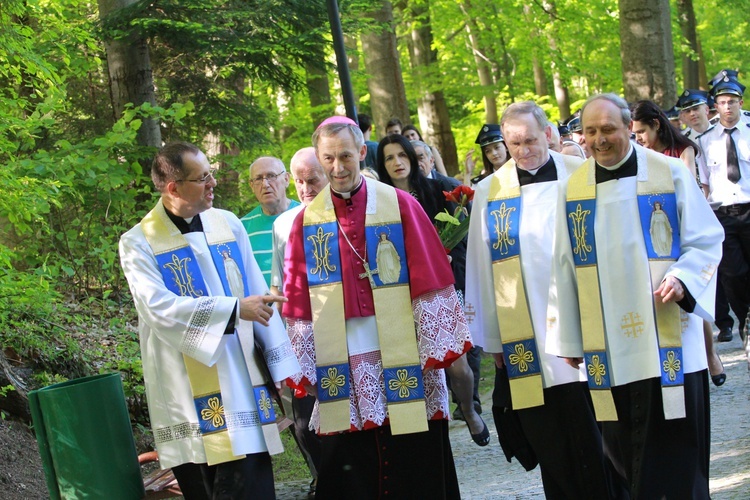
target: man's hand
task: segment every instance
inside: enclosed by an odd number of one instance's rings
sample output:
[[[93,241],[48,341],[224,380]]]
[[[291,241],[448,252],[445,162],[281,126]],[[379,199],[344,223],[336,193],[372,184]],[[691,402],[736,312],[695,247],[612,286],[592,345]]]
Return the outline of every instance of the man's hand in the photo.
[[[661,283],[658,289],[654,292],[654,296],[661,297],[663,303],[674,302],[678,302],[684,298],[684,289],[681,282],[673,276],[668,275]]]
[[[252,295],[239,300],[240,308],[240,318],[247,321],[255,321],[267,327],[268,323],[273,314],[273,308],[270,304],[287,302],[289,300],[283,296],[267,294],[268,295]]]
[[[580,364],[583,362],[583,358],[577,357],[574,358],[566,357],[561,358],[569,365],[575,369],[579,369]]]
[[[492,353],[492,356],[494,359],[496,367],[502,369],[504,366],[504,358],[502,353]]]

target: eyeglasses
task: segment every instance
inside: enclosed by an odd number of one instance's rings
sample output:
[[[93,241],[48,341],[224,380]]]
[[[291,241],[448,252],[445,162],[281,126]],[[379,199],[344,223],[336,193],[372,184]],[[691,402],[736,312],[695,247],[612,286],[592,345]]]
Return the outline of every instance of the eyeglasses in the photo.
[[[730,99],[728,100],[720,102],[718,101],[714,104],[717,106],[723,107],[725,106],[730,107],[728,106],[733,106],[739,103],[739,100],[734,99]]]
[[[208,179],[215,179],[215,174],[218,169],[216,168],[211,168],[208,173],[207,173],[198,179],[182,179],[174,181],[176,182],[191,182],[199,184],[204,184],[210,180]]]
[[[251,183],[255,186],[259,186],[263,184],[263,182],[267,180],[270,184],[274,181],[280,176],[281,176],[287,173],[284,171],[279,173],[273,174],[267,174],[264,176],[258,176],[251,179]]]

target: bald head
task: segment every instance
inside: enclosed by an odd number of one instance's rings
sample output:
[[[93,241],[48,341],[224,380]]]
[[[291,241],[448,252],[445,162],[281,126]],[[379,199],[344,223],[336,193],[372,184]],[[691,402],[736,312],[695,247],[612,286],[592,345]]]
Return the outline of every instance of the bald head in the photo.
[[[296,152],[292,158],[290,164],[290,169],[292,174],[299,199],[306,206],[310,204],[315,197],[328,183],[328,179],[323,168],[318,160],[313,147],[307,147]]]
[[[282,161],[274,157],[260,157],[253,162],[250,167],[250,180],[252,189],[263,210],[266,215],[276,215],[288,209],[289,201],[286,195],[286,189],[289,184],[289,176]]]

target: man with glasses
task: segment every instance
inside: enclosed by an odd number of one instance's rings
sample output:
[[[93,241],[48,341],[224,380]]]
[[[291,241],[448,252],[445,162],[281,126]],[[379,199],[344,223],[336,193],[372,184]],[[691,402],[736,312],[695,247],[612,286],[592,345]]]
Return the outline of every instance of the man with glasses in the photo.
[[[744,87],[737,79],[737,71],[723,70],[712,82],[711,92],[719,114],[719,122],[697,138],[702,154],[696,158],[701,182],[709,193],[708,199],[715,208],[715,214],[724,228],[723,256],[719,268],[719,277],[731,306],[738,318],[740,333],[743,337],[750,300],[750,288],[747,281],[750,276],[750,152],[750,124],[741,121]],[[717,340],[726,342],[733,340],[731,331],[719,336]]]
[[[139,317],[139,330],[144,380],[153,432],[162,467],[171,468],[186,498],[275,499],[270,454],[283,452],[271,404],[268,372],[277,383],[301,371],[278,313],[274,312],[273,303],[286,301],[283,297],[269,295],[240,221],[232,213],[212,208],[216,183],[205,154],[189,143],[170,143],[158,151],[152,166],[152,180],[161,197],[154,208],[134,227],[121,237],[119,249],[121,261]],[[256,349],[255,338],[263,350]]]
[[[255,258],[262,272],[267,285],[270,286],[273,255],[272,232],[273,223],[280,214],[299,205],[297,201],[291,200],[287,197],[286,190],[289,185],[289,176],[282,161],[273,157],[259,157],[250,167],[250,181],[253,192],[259,203],[257,207],[243,217],[241,221],[247,232]]]

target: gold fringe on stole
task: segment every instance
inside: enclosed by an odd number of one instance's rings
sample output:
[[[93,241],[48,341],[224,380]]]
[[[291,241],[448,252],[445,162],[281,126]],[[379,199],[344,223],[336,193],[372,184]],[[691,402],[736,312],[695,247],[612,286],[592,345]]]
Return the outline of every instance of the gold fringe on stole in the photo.
[[[607,347],[602,310],[598,269],[596,261],[589,264],[576,265],[578,297],[584,353],[584,362],[597,421],[617,421],[617,414],[610,386],[611,381],[610,364],[605,362]],[[571,241],[575,252],[585,262],[587,253],[596,251],[593,247],[594,221],[593,213],[587,213],[579,203],[575,211],[567,210],[568,224],[572,222],[578,226],[580,240]],[[567,193],[567,201],[596,200],[596,187],[595,178],[589,173],[594,167],[594,160],[590,159],[570,176]],[[577,220],[572,221],[571,215]]]
[[[420,363],[411,300],[410,289],[408,283],[404,285],[396,285],[372,288],[382,361],[384,369],[413,365]],[[392,434],[396,435],[428,431],[426,407],[423,399],[397,403],[389,402],[387,406]],[[378,194],[377,214],[366,214],[366,225],[400,224],[401,220],[397,196],[394,188],[382,189],[379,184],[375,183]]]
[[[541,362],[529,310],[527,295],[525,289],[519,253],[495,260],[492,265],[497,316],[506,365],[508,370],[513,409],[521,409],[544,405],[544,398]],[[492,179],[487,203],[499,200],[520,199],[521,194],[514,161],[505,164]],[[502,240],[508,241],[508,232],[511,214],[487,214],[500,219],[494,222],[495,233],[491,240],[502,244]],[[519,204],[519,210],[515,218],[520,226],[521,217]],[[512,373],[519,374],[512,377]]]
[[[333,365],[349,365],[345,321],[343,284],[341,280],[341,262],[330,262],[329,245],[338,245],[338,231],[334,231],[323,235],[329,239],[320,242],[319,266],[338,266],[338,281],[332,279],[328,284],[309,286],[317,367],[325,367]],[[320,433],[329,433],[347,431],[351,428],[350,407],[349,397],[324,402],[319,396]],[[330,200],[330,187],[326,186],[321,194],[305,209],[303,225],[308,226],[330,223],[337,224],[333,207],[326,208],[326,200]],[[334,381],[341,376],[335,368],[328,368],[330,380]],[[344,374],[345,382],[349,386],[348,374]],[[321,390],[319,379],[317,391]]]
[[[244,458],[244,455],[236,456],[232,453],[232,448],[226,424],[217,370],[216,366],[208,367],[187,356],[183,355],[192,393],[195,399],[210,396],[209,402],[217,405],[210,412],[221,430],[201,434],[208,463],[210,465]],[[141,226],[145,236],[155,255],[167,253],[189,246],[183,235],[179,232],[172,234],[169,228],[171,224],[162,203],[157,203],[156,207],[150,211],[142,221]],[[205,233],[209,246],[212,242],[210,235],[215,240],[227,241],[234,240],[233,233],[223,217],[210,210],[203,213],[204,220],[209,221],[212,232]],[[198,413],[198,419],[207,420],[202,415]],[[218,399],[214,400],[213,395],[217,395]]]
[[[674,302],[664,304],[659,297],[653,296],[654,309],[660,352],[660,371],[662,375],[662,394],[664,415],[666,420],[681,418],[685,418],[684,384],[675,385],[665,384],[664,380],[669,377],[668,372],[675,369],[684,375],[684,369],[682,356],[676,357],[675,353],[682,351],[680,307]],[[648,182],[638,182],[638,195],[674,194],[674,181],[666,158],[647,149]],[[653,291],[659,287],[667,272],[676,259],[671,258],[649,259],[649,267]]]

